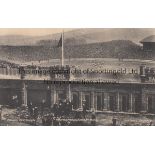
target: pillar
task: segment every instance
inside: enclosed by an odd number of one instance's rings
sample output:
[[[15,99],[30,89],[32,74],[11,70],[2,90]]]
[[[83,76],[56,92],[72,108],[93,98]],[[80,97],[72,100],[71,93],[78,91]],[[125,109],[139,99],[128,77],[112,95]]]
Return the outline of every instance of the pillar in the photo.
[[[134,112],[134,107],[133,102],[134,104],[133,99],[133,93],[130,93],[129,96],[129,112]]]
[[[67,89],[66,95],[70,102],[71,102],[71,88],[70,84],[68,84]]]
[[[146,113],[147,111],[147,96],[144,88],[142,88],[141,93],[141,111],[140,109],[141,113]]]
[[[79,108],[82,108],[82,104],[83,98],[81,90],[79,93]]]
[[[46,98],[46,102],[48,106],[51,106],[51,85],[47,85]]]
[[[120,111],[120,96],[119,92],[117,92],[116,97],[116,111]]]
[[[22,84],[21,97],[22,105],[27,106],[27,87],[24,80],[23,82],[22,80]]]
[[[50,90],[51,88],[51,107],[54,106],[52,105],[56,103],[56,94],[55,83],[53,86],[52,84]]]
[[[95,99],[95,95],[94,91],[91,91],[91,110],[95,110],[95,104],[94,99],[95,101],[94,97]]]

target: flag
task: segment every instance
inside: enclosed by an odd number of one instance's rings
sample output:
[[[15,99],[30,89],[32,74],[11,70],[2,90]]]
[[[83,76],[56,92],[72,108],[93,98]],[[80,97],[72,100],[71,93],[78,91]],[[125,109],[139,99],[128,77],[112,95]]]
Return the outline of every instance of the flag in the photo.
[[[58,43],[57,47],[62,47],[62,34]]]
[[[61,57],[61,64],[63,67],[64,63],[64,45],[63,44],[64,34],[62,33],[59,41],[57,47],[61,47],[62,48]]]

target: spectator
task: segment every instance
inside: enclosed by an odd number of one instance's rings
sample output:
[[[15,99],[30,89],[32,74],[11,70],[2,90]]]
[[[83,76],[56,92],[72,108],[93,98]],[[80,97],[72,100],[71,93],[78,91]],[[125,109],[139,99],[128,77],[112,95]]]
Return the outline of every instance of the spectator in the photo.
[[[91,123],[91,125],[94,126],[96,125],[96,115],[94,110],[92,113],[91,120],[92,118]]]
[[[83,109],[83,116],[85,120],[86,118],[86,112],[87,114],[86,108],[87,110],[86,105],[86,100],[83,100],[83,105],[82,103]]]
[[[0,105],[0,122],[2,119],[2,105]]]

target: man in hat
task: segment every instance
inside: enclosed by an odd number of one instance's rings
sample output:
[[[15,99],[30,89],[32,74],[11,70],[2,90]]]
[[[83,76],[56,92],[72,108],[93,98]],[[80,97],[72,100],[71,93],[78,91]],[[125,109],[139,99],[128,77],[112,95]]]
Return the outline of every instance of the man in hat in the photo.
[[[32,116],[32,111],[33,105],[31,101],[29,102],[28,103],[28,110],[31,116]]]
[[[2,105],[0,105],[0,122],[2,119]]]
[[[86,105],[86,100],[84,98],[82,106],[83,108],[83,115],[84,119],[86,119],[86,115],[87,111],[85,110],[87,110]]]
[[[115,126],[117,125],[117,118],[114,116],[113,115],[112,121],[112,125]]]
[[[35,126],[38,118],[38,107],[34,107],[34,115],[33,116],[35,120]]]
[[[53,112],[55,117],[59,116],[58,115],[58,110],[59,106],[58,108],[58,103],[54,103],[52,110],[52,112]]]
[[[41,103],[41,117],[43,115],[44,109],[46,102],[44,98]]]
[[[91,125],[94,126],[96,125],[96,117],[95,110],[92,111],[91,120]]]

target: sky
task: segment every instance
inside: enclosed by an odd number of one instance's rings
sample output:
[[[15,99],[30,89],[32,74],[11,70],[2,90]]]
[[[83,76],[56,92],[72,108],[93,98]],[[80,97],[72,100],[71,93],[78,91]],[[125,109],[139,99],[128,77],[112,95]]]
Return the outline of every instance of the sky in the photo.
[[[69,31],[73,29],[69,28],[65,29],[59,28],[0,28],[0,35],[3,35],[1,36],[6,35],[27,35],[34,36],[32,35],[38,36],[51,34],[58,33],[62,32],[63,30],[65,31]]]

